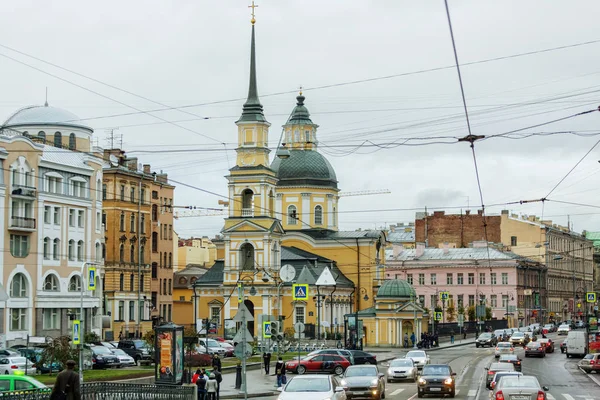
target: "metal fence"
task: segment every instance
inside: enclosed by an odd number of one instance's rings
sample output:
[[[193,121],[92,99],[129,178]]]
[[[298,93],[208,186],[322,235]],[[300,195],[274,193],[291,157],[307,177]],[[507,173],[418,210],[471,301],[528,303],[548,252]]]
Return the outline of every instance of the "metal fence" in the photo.
[[[133,384],[109,382],[93,382],[82,384],[82,400],[191,400],[195,398],[195,386],[158,385],[146,384]],[[0,396],[1,399],[15,400],[49,400],[51,391],[49,390],[41,390],[37,391],[32,391],[16,393],[7,393]]]

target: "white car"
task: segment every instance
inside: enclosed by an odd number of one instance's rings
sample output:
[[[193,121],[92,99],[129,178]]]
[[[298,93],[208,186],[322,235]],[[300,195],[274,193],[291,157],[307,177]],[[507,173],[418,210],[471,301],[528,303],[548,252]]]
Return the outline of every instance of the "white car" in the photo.
[[[406,354],[405,358],[409,358],[412,359],[415,365],[419,370],[423,368],[423,366],[428,364],[430,363],[430,359],[426,352],[421,350],[412,350],[414,351],[410,351]]]
[[[332,375],[318,375],[311,374],[296,376],[290,379],[285,386],[278,388],[279,394],[278,400],[294,400],[298,399],[307,400],[321,400],[325,399],[336,400],[346,400],[347,398],[345,390],[342,386],[339,377]]]
[[[125,366],[135,366],[136,364],[135,360],[121,349],[112,348],[108,349],[115,355],[116,355],[119,361],[120,365],[119,364],[120,367]]]
[[[559,326],[557,332],[558,335],[568,335],[569,331],[571,330],[570,326],[566,324],[563,324]]]
[[[414,363],[413,359],[407,358],[400,358],[392,360],[389,364],[387,372],[387,382],[390,383],[394,380],[408,379],[416,382],[418,377],[418,370]]]
[[[503,354],[514,354],[514,347],[512,343],[510,342],[500,342],[496,344],[495,351],[494,353],[496,358],[498,358]]]
[[[32,366],[35,365],[24,357],[4,357],[0,359],[0,374],[14,374],[15,371],[20,371],[24,374],[27,370],[27,374],[34,374],[37,372],[36,367]]]

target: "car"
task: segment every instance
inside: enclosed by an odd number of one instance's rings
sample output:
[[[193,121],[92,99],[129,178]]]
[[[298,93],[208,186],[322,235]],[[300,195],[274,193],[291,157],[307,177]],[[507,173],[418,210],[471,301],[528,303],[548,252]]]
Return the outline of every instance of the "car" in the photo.
[[[311,356],[319,354],[328,354],[339,355],[345,358],[353,365],[355,364],[353,354],[351,351],[343,349],[321,349],[319,350],[315,350],[309,353],[308,352],[308,356]]]
[[[524,375],[520,372],[500,371],[495,374],[493,379],[490,385],[490,389],[493,390],[496,385],[498,384],[503,377],[512,376],[522,376]]]
[[[291,360],[285,363],[286,372],[287,371],[301,375],[307,372],[312,373],[319,372],[334,373],[341,376],[345,370],[351,365],[347,359],[341,356],[332,354],[318,354],[313,356],[306,356],[299,361],[297,360]]]
[[[120,367],[119,359],[118,359],[117,355],[113,354],[109,349],[103,346],[92,346],[90,347],[92,354],[92,369],[98,369],[115,368]]]
[[[541,327],[539,323],[535,323],[528,326],[531,330],[532,334],[536,335],[541,333]]]
[[[384,399],[385,397],[385,374],[379,372],[376,365],[353,365],[355,366],[350,366],[345,370],[341,384],[345,391],[348,399],[355,398]]]
[[[324,399],[337,400],[347,400],[345,389],[341,386],[340,378],[334,375],[325,376],[321,375],[308,374],[294,377],[289,379],[285,386],[278,388],[279,394],[278,400],[295,400],[300,398],[304,400],[320,400]]]
[[[411,350],[413,351],[409,351],[406,355],[405,358],[409,358],[413,360],[415,364],[415,366],[419,369],[421,369],[426,365],[430,363],[430,359],[426,352],[421,350]]]
[[[117,348],[121,349],[135,360],[137,364],[151,364],[154,360],[153,350],[145,340],[137,339],[128,339],[119,341]]]
[[[525,399],[548,400],[545,392],[549,390],[547,386],[542,387],[535,376],[523,375],[525,376],[511,376],[503,377],[494,388],[490,397],[493,399]]]
[[[501,362],[490,363],[490,366],[486,368],[487,373],[486,376],[486,388],[490,389],[491,382],[493,379],[496,372],[501,371],[507,371],[514,372],[515,370],[514,366],[510,363]]]
[[[198,340],[198,344],[208,349],[208,353],[211,355],[217,354],[221,357],[225,357],[226,350],[218,344],[220,343],[213,339],[208,338],[210,339],[200,339]]]
[[[119,363],[118,367],[131,366],[135,366],[136,364],[135,360],[121,349],[114,348],[110,347],[112,348],[107,348],[116,356],[117,356]]]
[[[568,333],[571,329],[570,325],[564,324],[563,324],[558,327],[557,332],[558,335],[567,335]]]
[[[547,324],[543,326],[542,331],[544,334],[551,333],[556,331],[556,326],[553,324]]]
[[[523,369],[521,363],[522,361],[517,355],[513,354],[503,354],[505,355],[501,355],[498,361],[498,362],[502,362],[511,363],[514,367],[515,371],[519,372]]]
[[[358,350],[348,350],[351,354],[352,360],[348,360],[354,365],[360,365],[367,364],[376,365],[377,363],[376,356],[370,353],[364,351]]]
[[[586,326],[584,321],[580,320],[579,320],[575,323],[575,327],[578,329],[585,328],[585,326]]]
[[[16,371],[11,375],[0,375],[0,393],[7,392],[22,391],[35,390],[36,393],[45,392],[50,393],[51,389],[44,384],[40,382],[36,379],[32,377],[26,375],[21,371]]]
[[[225,349],[226,351],[224,355],[226,357],[232,357],[234,353],[235,347],[232,345],[228,343],[224,342],[218,342],[220,346],[221,347]]]
[[[577,330],[573,330],[568,333],[568,340],[566,350],[565,352],[567,357],[571,357],[574,355],[579,355],[584,356],[588,353],[587,335],[586,331]]]
[[[13,356],[9,357],[4,357],[0,358],[0,374],[4,374],[6,375],[13,374],[17,371],[21,371],[27,374],[36,374],[37,370],[33,362],[29,360],[25,357],[19,356]]]
[[[25,357],[35,364],[36,368],[38,372],[43,374],[45,373],[58,372],[62,371],[64,367],[60,361],[54,361],[50,363],[42,363],[43,353],[44,349],[38,347],[30,348],[25,347],[17,349],[18,353],[17,356]]]
[[[565,353],[565,352],[567,348],[567,340],[569,339],[565,339],[560,345],[560,347],[561,353]]]
[[[506,329],[496,329],[498,330],[494,330],[493,334],[498,338],[498,341],[503,341],[504,337],[508,335],[509,333],[510,332]]]
[[[387,382],[390,383],[395,380],[408,379],[412,380],[415,382],[417,381],[418,373],[418,369],[415,365],[413,360],[409,358],[399,358],[393,360],[388,364],[387,375]]]
[[[514,345],[520,345],[522,346],[526,344],[529,340],[529,338],[525,333],[521,332],[515,332],[511,335],[510,342]]]
[[[582,360],[578,363],[578,367],[588,374],[595,370],[596,373],[600,373],[600,353],[596,353],[592,354],[586,354]]]
[[[512,343],[510,342],[498,342],[496,346],[494,352],[496,358],[499,358],[501,355],[506,354],[513,354],[514,352],[514,347]]]
[[[542,339],[538,339],[538,342],[542,344],[544,346],[546,353],[554,353],[554,342],[549,338],[540,338]]]
[[[487,332],[479,335],[479,336],[476,340],[476,348],[488,346],[491,347],[495,346],[497,342],[497,340],[496,336],[492,333]]]
[[[450,398],[455,398],[455,379],[456,373],[452,371],[451,367],[446,364],[428,364],[423,367],[422,373],[417,382],[417,395],[420,399],[425,395],[432,394],[439,398],[441,394],[448,394]]]
[[[9,349],[0,349],[0,356],[8,357],[21,356],[25,357],[27,356],[18,351],[18,349],[13,350]]]
[[[536,356],[541,357],[545,357],[546,353],[545,346],[541,343],[538,341],[534,341],[536,342],[531,342],[526,345],[525,348],[525,357]]]

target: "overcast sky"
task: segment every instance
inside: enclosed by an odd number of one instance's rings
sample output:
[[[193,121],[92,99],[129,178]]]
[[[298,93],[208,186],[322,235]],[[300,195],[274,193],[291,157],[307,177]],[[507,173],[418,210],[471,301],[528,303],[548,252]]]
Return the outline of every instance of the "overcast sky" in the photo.
[[[313,121],[319,125],[320,148],[335,168],[342,192],[389,189],[392,194],[340,198],[340,229],[379,228],[391,223],[412,221],[416,208],[458,210],[469,205],[474,211],[480,203],[471,151],[467,143],[389,146],[381,144],[401,143],[408,138],[459,137],[468,134],[455,68],[415,73],[455,64],[443,1],[366,0],[258,0],[256,32],[259,95],[270,123],[270,145],[276,147],[283,124],[295,104],[296,89],[302,85]],[[48,2],[21,0],[0,12],[0,116],[3,120],[20,107],[43,103],[46,86],[49,91],[49,104],[73,111],[93,127],[100,146],[107,147],[108,128],[123,136],[123,148],[157,170],[164,170],[172,180],[226,195],[226,175],[235,160],[236,121],[247,93],[249,63],[250,11],[246,0],[196,1],[72,1]],[[489,136],[540,124],[600,106],[600,42],[461,67],[473,134]],[[449,1],[459,60],[463,64],[599,40],[600,1]],[[537,134],[528,138],[493,138],[475,144],[485,204],[495,204],[544,197],[600,137],[600,113],[596,112],[519,132]],[[599,145],[551,195],[549,199],[598,205]],[[600,209],[546,202],[543,216],[565,225],[569,216],[575,230],[600,230]],[[175,226],[181,237],[218,234],[223,224],[222,217],[181,218]],[[175,205],[182,206],[218,207],[219,197],[176,184]],[[507,208],[516,213],[542,215],[542,203],[488,207],[489,215]],[[171,106],[199,105],[178,111],[138,113],[163,108],[160,104]],[[93,78],[96,82],[44,63],[40,59]],[[543,133],[571,131],[588,137],[562,134],[540,137]],[[103,82],[156,102],[149,101],[98,83]],[[422,144],[453,139],[431,139],[408,142]],[[96,118],[127,113],[131,115],[106,118]]]

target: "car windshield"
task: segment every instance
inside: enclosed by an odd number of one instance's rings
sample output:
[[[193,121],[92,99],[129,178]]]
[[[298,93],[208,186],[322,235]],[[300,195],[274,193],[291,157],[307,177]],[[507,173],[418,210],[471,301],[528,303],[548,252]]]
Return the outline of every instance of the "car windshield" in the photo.
[[[134,346],[138,349],[149,348],[149,346],[147,342],[142,340],[134,340],[133,342]]]
[[[518,387],[529,388],[540,388],[539,383],[535,377],[531,376],[508,376],[503,379],[501,384],[503,388],[514,388]]]
[[[285,387],[284,392],[327,392],[331,390],[331,386],[329,377],[325,376],[321,377],[300,378],[292,379]]]
[[[390,364],[391,367],[408,367],[413,366],[413,364],[412,360],[406,359],[401,359],[399,360],[393,360]]]
[[[207,342],[208,346],[211,347],[220,347],[217,341],[213,339],[208,339]]]
[[[111,349],[112,353],[119,355],[127,355],[127,353],[126,353],[121,349]]]
[[[347,377],[362,376],[371,376],[376,377],[378,372],[377,367],[373,366],[374,367],[349,367],[346,371],[345,376]]]
[[[421,351],[411,351],[407,353],[406,358],[424,358],[425,356],[425,352]]]
[[[101,346],[95,346],[94,348],[93,346],[93,351],[98,354],[105,354],[109,355],[113,354],[110,350],[105,347]]]
[[[499,360],[502,361],[514,361],[518,360],[518,357],[515,355],[502,355]]]
[[[511,347],[511,344],[507,342],[501,342],[496,345],[499,347],[504,347],[502,348],[507,347]]]
[[[524,337],[524,333],[520,332],[516,332],[511,336],[516,338],[520,337]]]
[[[448,376],[450,375],[450,371],[449,367],[445,366],[425,366],[423,369],[422,375],[437,375]]]
[[[489,333],[484,333],[479,336],[480,340],[482,338],[490,338],[491,336],[491,334]]]

